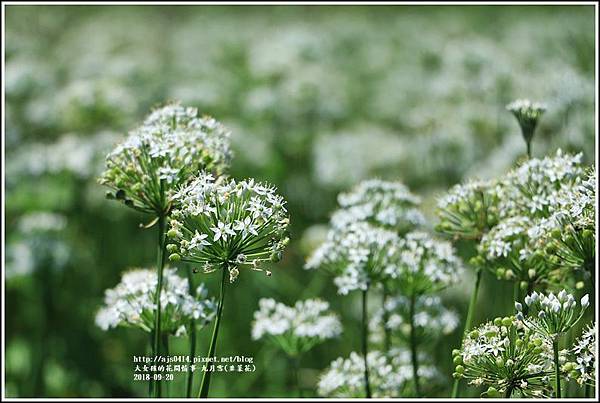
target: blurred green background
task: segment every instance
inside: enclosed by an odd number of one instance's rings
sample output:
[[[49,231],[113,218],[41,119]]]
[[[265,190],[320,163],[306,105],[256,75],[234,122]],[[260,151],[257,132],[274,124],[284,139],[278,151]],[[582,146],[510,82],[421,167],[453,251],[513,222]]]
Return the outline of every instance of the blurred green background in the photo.
[[[288,201],[292,222],[292,242],[270,278],[245,271],[227,294],[218,353],[254,356],[258,371],[250,374],[218,374],[213,377],[212,397],[294,396],[293,373],[284,354],[250,338],[251,319],[260,297],[271,297],[289,304],[299,299],[318,296],[329,301],[342,318],[344,333],[340,339],[317,347],[302,359],[301,381],[311,397],[319,374],[334,359],[360,349],[359,295],[338,296],[329,275],[302,270],[304,260],[323,234],[323,227],[336,204],[337,193],[368,177],[401,180],[424,199],[423,207],[433,228],[435,199],[450,186],[469,177],[489,178],[506,171],[525,153],[517,122],[505,109],[506,103],[523,96],[549,105],[533,142],[534,157],[553,153],[557,148],[584,153],[585,163],[594,163],[594,8],[590,6],[554,7],[531,6],[491,7],[397,7],[69,6],[6,6],[6,272],[6,396],[97,397],[147,396],[147,385],[133,381],[132,356],[147,352],[148,336],[140,331],[121,329],[103,332],[93,324],[105,289],[115,286],[125,268],[153,265],[155,232],[137,228],[150,220],[104,198],[104,189],[95,183],[106,153],[155,106],[177,99],[219,119],[231,129],[235,153],[231,174],[237,178],[254,177],[275,184]],[[475,323],[511,311],[512,286],[485,276]],[[67,222],[58,233],[32,240],[19,224],[22,218],[39,211],[61,214]],[[459,330],[432,346],[431,353],[445,379],[433,396],[449,396],[451,384],[450,351],[459,344]],[[464,317],[472,278],[466,278],[462,285],[445,293],[444,300]],[[216,295],[218,276],[197,274],[196,281],[204,281]],[[198,354],[206,352],[210,330],[201,333]],[[173,339],[172,352],[186,353],[186,341]],[[171,385],[173,396],[182,395],[184,376]],[[461,393],[477,396],[480,391],[473,389]],[[375,310],[379,298],[370,298]]]

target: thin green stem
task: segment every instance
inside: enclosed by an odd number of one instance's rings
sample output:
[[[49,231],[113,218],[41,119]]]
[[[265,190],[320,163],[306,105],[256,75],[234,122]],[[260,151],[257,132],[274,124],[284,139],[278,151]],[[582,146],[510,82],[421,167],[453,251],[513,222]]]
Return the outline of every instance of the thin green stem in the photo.
[[[384,281],[383,286],[382,300],[383,318],[384,342],[384,351],[389,352],[391,345],[391,332],[388,326],[389,314],[386,308],[386,301],[389,293],[388,288]]]
[[[554,360],[555,368],[555,378],[556,376],[555,385],[555,397],[557,398],[561,398],[560,370],[559,355],[558,339],[556,336],[553,341]]]
[[[151,331],[149,337],[149,342],[151,350],[152,356],[153,358],[155,354],[154,345],[154,335],[153,331]],[[148,385],[149,389],[148,390],[149,397],[152,397],[154,392],[154,383],[152,375],[149,380]]]
[[[528,159],[530,159],[532,158],[532,154],[531,141],[528,141],[526,142],[527,146],[527,153]]]
[[[300,378],[299,374],[300,370],[300,356],[296,355],[291,357],[293,362],[294,374],[297,391],[298,397],[302,398],[303,397],[303,393],[300,382]]]
[[[215,356],[216,344],[221,318],[225,294],[225,287],[226,277],[228,269],[224,264],[222,270],[221,286],[220,291],[216,317],[212,335],[209,350],[207,357],[211,357]],[[209,390],[212,371],[206,371],[203,375],[200,388],[199,395],[200,398],[204,398],[208,397]]]
[[[481,280],[483,269],[480,267],[476,269],[476,278],[474,288],[472,292],[468,308],[467,315],[463,332],[463,336],[471,327],[478,296]],[[452,397],[454,398],[458,397],[458,391],[460,380],[456,378],[453,385],[452,393]]]
[[[196,350],[196,330],[195,319],[190,319],[189,330],[190,348],[189,357],[189,365],[193,364]],[[189,398],[192,396],[193,380],[194,371],[188,371],[187,375],[186,390],[186,397]],[[193,296],[195,296],[195,288],[192,279],[192,271],[190,267],[188,267],[188,281],[190,293]]]
[[[369,379],[369,370],[367,358],[368,354],[368,329],[367,306],[367,294],[368,290],[363,290],[362,293],[362,348],[364,363],[364,377],[366,398],[371,398],[371,391]]]
[[[409,309],[410,323],[410,334],[411,356],[414,383],[416,398],[421,396],[419,381],[419,368],[417,346],[416,327],[415,323],[416,307],[416,296],[414,292],[411,296]]]
[[[161,342],[162,352],[166,358],[169,356],[169,341],[168,337],[169,337],[167,333],[162,333],[161,338]],[[169,382],[168,382],[166,383],[165,384],[165,390],[164,390],[166,397],[169,397]]]
[[[164,237],[166,218],[163,214],[158,217],[158,235],[157,258],[157,284],[154,297],[155,311],[154,336],[153,351],[156,356],[160,356],[161,350],[161,309],[161,297],[162,289],[165,248],[165,237]],[[155,383],[154,393],[154,397],[161,397],[161,381],[158,379]]]

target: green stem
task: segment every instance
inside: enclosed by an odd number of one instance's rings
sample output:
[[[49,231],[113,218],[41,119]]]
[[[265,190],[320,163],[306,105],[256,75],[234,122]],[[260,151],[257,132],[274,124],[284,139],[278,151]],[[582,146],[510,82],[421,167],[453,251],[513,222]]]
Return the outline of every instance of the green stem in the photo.
[[[368,290],[363,290],[362,293],[362,347],[364,363],[364,377],[366,398],[371,398],[371,391],[369,379],[369,370],[367,358],[368,354],[368,331],[367,308],[367,294]]]
[[[161,342],[161,305],[160,300],[162,288],[164,261],[164,255],[165,241],[164,234],[166,218],[163,214],[158,217],[158,236],[157,259],[157,286],[155,292],[155,300],[154,298],[155,310],[154,337],[153,351],[156,356],[160,356],[161,350],[160,346]],[[155,383],[154,393],[154,397],[161,397],[161,381],[157,380]]]
[[[169,357],[169,342],[168,337],[169,337],[167,333],[163,333],[161,336],[162,353],[163,353],[165,357]],[[165,394],[168,398],[169,394],[169,382],[165,383]]]
[[[298,396],[298,397],[302,398],[303,396],[302,387],[301,389],[299,373],[300,371],[300,357],[296,355],[292,357],[294,372],[295,380]]]
[[[417,348],[417,343],[415,319],[416,309],[416,295],[413,293],[411,296],[409,309],[410,323],[410,334],[411,356],[413,375],[414,384],[416,397],[420,397],[421,395],[420,391],[419,378],[418,372],[419,368]]]
[[[386,302],[388,295],[388,289],[386,284],[384,281],[383,286],[382,304],[383,314],[383,318],[384,340],[384,351],[389,352],[391,345],[391,332],[388,326],[389,314],[386,308]]]
[[[528,159],[531,159],[532,156],[531,141],[528,141],[526,142],[527,146],[527,153]]]
[[[149,397],[153,397],[154,389],[154,383],[152,375],[149,380],[148,385],[149,389],[148,390]],[[154,335],[153,331],[151,331],[149,336],[150,340],[149,341],[151,349],[152,357],[156,356],[155,355],[154,346]]]
[[[555,374],[556,378],[555,385],[555,392],[556,398],[561,398],[560,372],[559,355],[558,338],[555,337],[553,341],[554,360],[555,368]]]
[[[221,285],[217,310],[216,318],[211,339],[209,350],[207,357],[213,357],[215,354],[217,337],[222,314],[225,292],[225,287],[226,277],[228,269],[224,264],[222,270],[222,274]],[[212,371],[206,371],[203,375],[200,388],[199,395],[200,398],[207,398],[209,390]]]
[[[195,320],[191,318],[189,326],[190,351],[189,354],[189,365],[193,364],[196,351],[196,329]],[[192,396],[193,380],[193,371],[188,371],[187,376],[186,393],[186,397],[189,398]],[[188,279],[189,289],[190,295],[195,296],[195,288],[193,284],[192,277],[192,271],[188,266]]]
[[[468,308],[463,335],[468,331],[469,331],[471,327],[478,296],[481,280],[483,269],[480,267],[476,269],[476,278],[474,288],[472,292]],[[455,378],[452,391],[452,398],[458,398],[458,391],[460,380]]]

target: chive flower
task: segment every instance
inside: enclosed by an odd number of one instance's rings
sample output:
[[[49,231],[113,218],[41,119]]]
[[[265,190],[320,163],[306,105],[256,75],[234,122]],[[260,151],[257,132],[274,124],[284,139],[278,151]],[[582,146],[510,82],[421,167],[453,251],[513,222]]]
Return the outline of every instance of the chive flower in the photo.
[[[544,104],[535,102],[525,99],[519,99],[507,105],[506,108],[514,115],[518,122],[524,139],[527,145],[528,155],[531,156],[531,143],[538,123],[547,108]]]
[[[332,216],[331,222],[334,227],[342,228],[353,222],[363,221],[403,234],[415,228],[425,225],[425,219],[418,208],[421,202],[419,197],[411,193],[407,187],[399,182],[389,182],[376,179],[361,182],[347,193],[341,193],[338,197],[338,203],[340,207]]]
[[[269,298],[261,298],[259,302],[259,309],[254,314],[254,320],[252,326],[252,340],[266,339],[277,346],[290,356],[295,357],[330,339],[338,338],[342,331],[341,323],[337,315],[329,311],[329,303],[318,299],[310,299],[303,301],[298,301],[291,307]]]
[[[217,180],[209,173],[203,172],[180,189],[173,197],[178,206],[172,213],[167,234],[170,242],[167,246],[170,261],[181,261],[199,265],[203,272],[208,273],[218,270],[227,270],[230,282],[234,282],[240,273],[240,268],[248,268],[262,272],[264,263],[281,261],[283,251],[289,240],[287,233],[289,219],[284,200],[272,186],[256,182],[252,179],[238,182],[234,180]],[[270,270],[265,272],[270,276]]]
[[[512,317],[504,317],[485,323],[470,331],[463,340],[461,349],[453,351],[453,358],[455,366],[454,377],[468,379],[468,384],[475,387],[488,387],[483,396],[491,397],[509,397],[513,396],[530,397],[549,397],[551,388],[550,379],[552,373],[553,363],[552,358],[553,354],[551,342],[526,327],[520,327],[518,322]]]
[[[230,131],[211,117],[200,117],[196,108],[182,106],[174,103],[155,110],[144,120],[143,124],[130,132],[126,140],[115,148],[106,158],[106,168],[98,181],[112,189],[106,197],[121,201],[127,206],[143,212],[152,213],[161,216],[168,212],[171,207],[176,189],[187,182],[194,175],[203,170],[219,175],[227,170],[231,157],[229,142]]]
[[[133,269],[124,273],[119,284],[115,287],[105,291],[104,306],[98,311],[95,319],[97,326],[104,330],[119,327],[126,327],[137,328],[150,333],[155,327],[155,296],[157,280],[156,269]],[[161,331],[167,334],[178,336],[184,336],[193,329],[188,328],[192,322],[199,327],[203,327],[214,319],[216,311],[216,304],[214,300],[207,298],[207,290],[203,285],[199,285],[194,296],[190,295],[188,280],[177,275],[174,269],[166,268],[163,273],[163,287],[160,298],[161,308]]]

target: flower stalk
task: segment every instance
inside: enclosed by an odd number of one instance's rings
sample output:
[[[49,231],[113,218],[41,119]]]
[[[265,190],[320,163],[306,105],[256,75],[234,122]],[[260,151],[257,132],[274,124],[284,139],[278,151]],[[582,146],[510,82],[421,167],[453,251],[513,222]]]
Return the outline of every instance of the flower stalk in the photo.
[[[156,312],[155,316],[153,348],[155,356],[160,356],[161,350],[160,341],[162,335],[161,328],[161,297],[163,277],[165,246],[165,215],[159,215],[158,220],[158,225],[157,229],[158,233],[157,262],[157,284],[155,294],[155,300],[154,300]],[[155,383],[154,393],[154,397],[161,397],[161,381],[158,379]]]
[[[367,297],[368,289],[362,291],[362,348],[364,363],[364,374],[365,390],[366,398],[371,398],[372,395],[369,380],[369,369],[367,360],[368,350],[368,329],[367,306]]]
[[[225,293],[225,288],[226,278],[228,271],[227,267],[223,265],[220,291],[219,296],[217,312],[214,326],[209,349],[207,357],[213,357],[215,354],[217,338],[221,319]],[[203,375],[200,388],[199,395],[200,398],[207,398],[209,390],[212,371],[206,371]]]
[[[410,300],[410,336],[411,354],[411,358],[413,373],[413,378],[416,396],[419,397],[421,396],[420,390],[419,379],[419,367],[417,349],[416,325],[415,322],[415,311],[416,295],[413,293]]]
[[[561,398],[561,390],[560,373],[559,352],[558,341],[558,337],[553,338],[553,352],[554,356],[555,374],[555,397],[557,398]]]

